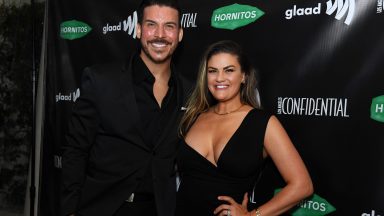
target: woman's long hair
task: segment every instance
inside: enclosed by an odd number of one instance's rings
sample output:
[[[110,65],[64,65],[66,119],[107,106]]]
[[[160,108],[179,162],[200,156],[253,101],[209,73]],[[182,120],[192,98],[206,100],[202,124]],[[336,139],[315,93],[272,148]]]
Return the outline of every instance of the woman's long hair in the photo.
[[[187,102],[186,107],[186,111],[181,120],[179,133],[184,136],[201,113],[206,112],[209,108],[217,103],[208,89],[207,78],[207,63],[212,56],[222,53],[227,53],[236,56],[242,71],[245,75],[245,82],[241,85],[240,92],[240,99],[242,104],[246,104],[256,108],[260,108],[257,89],[256,71],[252,66],[242,49],[240,45],[233,41],[227,40],[223,40],[210,45],[205,52],[200,62],[195,88]]]

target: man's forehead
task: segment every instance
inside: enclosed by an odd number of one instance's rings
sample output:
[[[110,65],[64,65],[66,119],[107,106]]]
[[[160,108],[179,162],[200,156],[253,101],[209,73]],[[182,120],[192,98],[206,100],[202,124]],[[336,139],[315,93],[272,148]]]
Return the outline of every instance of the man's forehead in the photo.
[[[145,8],[143,12],[144,12],[143,15],[144,20],[154,18],[159,18],[170,19],[176,21],[178,20],[179,16],[179,14],[177,10],[173,8],[168,6],[153,5]]]
[[[172,14],[173,13],[178,14],[178,11],[174,8],[169,6],[163,5],[150,5],[152,6],[148,6],[144,8],[143,14],[146,15],[148,13],[158,12],[159,13],[168,13],[166,14],[170,13]]]

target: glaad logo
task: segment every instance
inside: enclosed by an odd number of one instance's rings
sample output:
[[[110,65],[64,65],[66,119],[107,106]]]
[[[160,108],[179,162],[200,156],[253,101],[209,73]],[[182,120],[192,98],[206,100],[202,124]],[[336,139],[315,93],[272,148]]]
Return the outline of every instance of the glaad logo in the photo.
[[[232,4],[228,6],[222,7],[214,10],[211,18],[211,26],[216,28],[223,29],[233,30],[249,24],[255,21],[265,14],[264,12],[257,8],[249,5]]]
[[[372,210],[371,213],[364,213],[360,216],[380,216],[382,215],[376,214],[375,210]]]
[[[307,199],[302,200],[297,206],[297,207],[292,209],[291,211],[291,215],[294,216],[323,216],[335,211],[337,209],[333,206],[326,200],[318,195],[315,194],[313,195]],[[281,189],[276,189],[274,193],[275,195],[281,191]]]
[[[196,22],[197,13],[184,13],[186,14],[182,14],[181,23],[182,28],[195,28],[197,27]]]
[[[109,32],[123,31],[126,32],[134,38],[136,38],[136,34],[137,18],[137,12],[135,11],[132,16],[127,16],[129,17],[125,20],[121,21],[117,24],[115,25],[110,25],[108,22],[103,28],[103,34],[107,34]]]
[[[377,0],[377,13],[379,14],[383,12],[383,6],[384,8],[383,1],[384,0]]]
[[[320,14],[321,10],[321,3],[318,3],[318,6],[311,8],[312,7],[304,8],[299,8],[295,5],[294,4],[293,9],[290,9],[286,10],[285,15],[286,15],[286,19],[291,19],[295,16],[311,15],[316,14]]]
[[[345,24],[349,25],[352,21],[355,11],[355,0],[334,0],[334,3],[330,0],[326,3],[327,8],[326,10],[326,14],[331,15],[336,12],[335,19],[339,20],[347,14],[347,16],[344,22]],[[294,4],[293,9],[289,9],[285,11],[285,18],[289,20],[296,16],[300,16],[317,15],[321,14],[322,7],[322,3],[318,3],[317,6],[313,7],[301,8],[295,5]],[[380,0],[378,1],[382,1],[384,0]]]
[[[54,167],[58,168],[62,168],[62,157],[57,155],[54,155]]]
[[[332,5],[332,1],[330,0],[326,2],[327,6],[326,14],[330,15],[332,14],[337,10],[335,18],[338,20],[345,16],[346,12],[347,14],[347,16],[344,22],[345,24],[349,25],[352,21],[354,15],[355,9],[355,0],[335,0],[335,1]],[[347,12],[348,10],[348,14]]]
[[[300,98],[282,97],[278,97],[278,107],[277,114],[286,115],[294,115],[315,116],[319,116],[342,117],[349,117],[349,114],[347,113],[348,103],[348,99],[334,98]]]
[[[80,91],[79,87],[76,91],[71,93],[67,95],[64,95],[59,92],[58,96],[57,94],[56,97],[56,103],[60,101],[71,101],[75,102],[79,97],[80,95]]]
[[[72,21],[66,21],[60,24],[60,37],[64,39],[72,40],[84,37],[85,36],[90,32],[91,32],[92,28],[87,24],[83,22],[75,20],[70,20]]]
[[[380,96],[373,98],[371,106],[371,112],[370,117],[374,120],[384,123],[384,95],[383,95],[381,96]]]

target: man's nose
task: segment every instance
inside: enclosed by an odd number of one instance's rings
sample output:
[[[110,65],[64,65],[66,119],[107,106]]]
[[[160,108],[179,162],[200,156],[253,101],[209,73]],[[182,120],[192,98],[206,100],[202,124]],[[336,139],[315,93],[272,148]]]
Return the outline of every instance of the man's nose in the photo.
[[[165,34],[164,27],[163,26],[159,26],[156,28],[155,35],[156,37],[163,38]]]

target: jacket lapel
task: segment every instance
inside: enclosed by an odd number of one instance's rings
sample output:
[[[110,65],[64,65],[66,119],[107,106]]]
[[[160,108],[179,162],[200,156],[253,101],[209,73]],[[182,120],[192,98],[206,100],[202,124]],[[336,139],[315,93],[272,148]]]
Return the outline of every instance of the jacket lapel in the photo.
[[[140,126],[140,121],[141,121],[137,103],[133,88],[132,68],[133,60],[134,55],[131,55],[128,61],[125,66],[122,70],[122,79],[120,79],[120,81],[123,109],[127,112],[125,112],[128,117],[129,115],[129,120],[131,121],[127,124],[134,124],[134,126],[136,130],[140,135],[140,140],[136,140],[138,141],[133,143],[148,151],[152,151],[151,150],[145,143],[143,139],[144,134]]]

